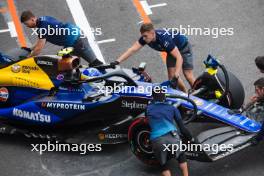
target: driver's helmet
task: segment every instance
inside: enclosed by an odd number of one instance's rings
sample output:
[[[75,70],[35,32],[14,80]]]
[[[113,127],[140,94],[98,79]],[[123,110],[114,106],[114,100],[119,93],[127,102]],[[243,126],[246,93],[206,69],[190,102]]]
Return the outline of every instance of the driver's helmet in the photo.
[[[84,70],[83,70],[81,74],[81,80],[85,80],[93,77],[97,77],[103,75],[98,69],[94,68],[88,68]]]
[[[74,48],[72,47],[66,47],[68,48],[64,48],[59,51],[58,51],[57,55],[62,57],[62,58],[66,57],[66,58],[71,56],[72,52],[73,54]]]

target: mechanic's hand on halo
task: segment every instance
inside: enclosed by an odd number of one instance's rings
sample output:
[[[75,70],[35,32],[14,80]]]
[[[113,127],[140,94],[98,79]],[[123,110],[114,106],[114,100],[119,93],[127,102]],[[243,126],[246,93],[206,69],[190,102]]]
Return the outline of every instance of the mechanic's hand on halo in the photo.
[[[115,62],[111,62],[110,65],[111,66],[114,68],[115,68],[115,66],[120,64],[120,62],[118,61],[113,61]]]
[[[170,81],[170,86],[174,89],[176,89],[178,85],[178,83],[179,75],[178,77],[174,76]]]

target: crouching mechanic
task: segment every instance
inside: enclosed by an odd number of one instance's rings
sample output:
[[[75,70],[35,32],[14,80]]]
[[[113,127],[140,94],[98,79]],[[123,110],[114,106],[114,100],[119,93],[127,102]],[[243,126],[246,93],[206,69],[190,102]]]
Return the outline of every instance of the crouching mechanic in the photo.
[[[81,32],[80,28],[75,25],[69,23],[65,23],[61,22],[54,18],[49,16],[43,16],[38,18],[30,11],[24,11],[21,16],[20,20],[29,28],[33,28],[39,38],[32,50],[31,54],[28,57],[39,55],[44,47],[46,42],[49,42],[55,45],[66,47],[73,47],[74,49],[73,54],[79,57],[81,57],[88,62],[90,66],[97,66],[103,63],[97,59],[87,40],[81,36]]]
[[[262,125],[261,129],[256,136],[252,139],[253,144],[258,144],[264,137],[264,77],[261,78],[254,82],[255,90],[255,96],[252,97],[247,109],[247,116],[248,116],[261,123],[262,123]],[[250,106],[252,107],[249,107]]]
[[[174,88],[178,85],[182,91],[187,92],[184,82],[180,79],[180,73],[183,68],[183,73],[190,86],[192,86],[195,80],[193,73],[193,57],[191,45],[188,41],[188,39],[186,36],[182,35],[176,31],[160,29],[156,31],[152,23],[146,23],[141,26],[140,30],[141,36],[139,40],[137,41],[125,52],[114,62],[111,64],[116,65],[126,60],[133,54],[140,50],[143,46],[147,44],[147,45],[155,50],[160,51],[165,51],[167,54],[166,62],[168,74],[168,79],[172,81],[172,85]]]
[[[183,176],[188,176],[188,168],[186,158],[184,152],[178,151],[172,155],[172,151],[167,151],[165,145],[172,144],[180,146],[180,142],[181,140],[179,134],[184,135],[188,140],[192,140],[192,136],[189,131],[185,128],[181,118],[180,112],[173,106],[165,102],[165,93],[163,93],[161,87],[157,86],[154,86],[152,93],[153,98],[153,102],[148,105],[146,112],[146,116],[149,120],[149,122],[151,129],[150,139],[155,156],[159,161],[162,168],[162,176],[171,176],[171,172],[168,167],[168,163],[169,159],[175,158],[178,160]]]

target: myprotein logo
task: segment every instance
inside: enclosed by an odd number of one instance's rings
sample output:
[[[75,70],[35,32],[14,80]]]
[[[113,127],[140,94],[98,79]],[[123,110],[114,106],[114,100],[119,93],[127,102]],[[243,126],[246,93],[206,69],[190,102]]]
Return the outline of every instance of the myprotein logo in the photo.
[[[23,119],[26,119],[40,122],[47,123],[51,123],[51,117],[50,115],[46,115],[39,112],[31,112],[15,108],[13,110],[13,116],[19,117]]]
[[[71,110],[85,110],[85,105],[78,104],[68,103],[49,103],[43,102],[42,105],[42,107],[52,109],[56,109]]]
[[[147,104],[136,103],[135,101],[131,102],[128,102],[124,100],[123,99],[121,107],[125,108],[134,109],[145,109],[147,106]]]

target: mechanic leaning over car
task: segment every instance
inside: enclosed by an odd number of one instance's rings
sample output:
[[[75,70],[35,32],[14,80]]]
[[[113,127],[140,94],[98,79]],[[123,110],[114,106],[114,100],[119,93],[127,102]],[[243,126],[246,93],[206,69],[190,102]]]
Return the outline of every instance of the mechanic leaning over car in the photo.
[[[252,117],[257,121],[260,122],[262,122],[262,126],[260,131],[258,133],[252,140],[252,141],[254,144],[258,144],[264,137],[264,77],[261,78],[254,82],[255,90],[255,96],[252,97],[251,100],[250,104],[252,105],[247,111],[247,116]]]
[[[35,56],[40,54],[42,49],[44,48],[46,42],[49,42],[55,45],[66,47],[73,47],[74,49],[73,54],[86,60],[91,66],[95,66],[103,63],[97,59],[87,40],[81,35],[81,31],[79,27],[70,23],[65,23],[61,22],[54,18],[49,16],[45,16],[37,17],[30,11],[24,11],[21,15],[20,21],[24,24],[29,28],[34,28],[38,36],[38,40],[33,48],[31,53],[29,57]],[[56,32],[52,32],[51,36],[51,30]]]
[[[195,80],[193,73],[193,57],[191,45],[188,41],[187,37],[178,33],[175,33],[175,31],[169,30],[159,29],[155,30],[152,23],[144,23],[140,29],[141,35],[140,39],[133,44],[130,48],[119,57],[116,61],[111,63],[113,65],[117,65],[127,59],[132,55],[141,49],[146,44],[155,50],[159,51],[163,51],[167,52],[166,65],[167,65],[168,77],[174,87],[178,85],[181,90],[187,92],[186,88],[183,81],[181,80],[180,75],[181,69],[183,69],[183,73],[188,82],[192,86]]]
[[[152,92],[153,100],[148,106],[146,110],[146,117],[148,118],[151,129],[150,138],[152,146],[155,156],[158,160],[162,168],[162,176],[171,176],[171,172],[168,167],[168,163],[169,159],[176,158],[180,164],[180,168],[184,176],[188,176],[188,168],[186,158],[184,152],[178,151],[173,155],[170,151],[166,151],[164,145],[169,144],[177,144],[180,148],[180,142],[181,140],[179,134],[182,134],[188,140],[192,140],[192,136],[188,130],[185,127],[182,121],[180,112],[173,106],[165,102],[165,94],[160,86],[154,86]]]

